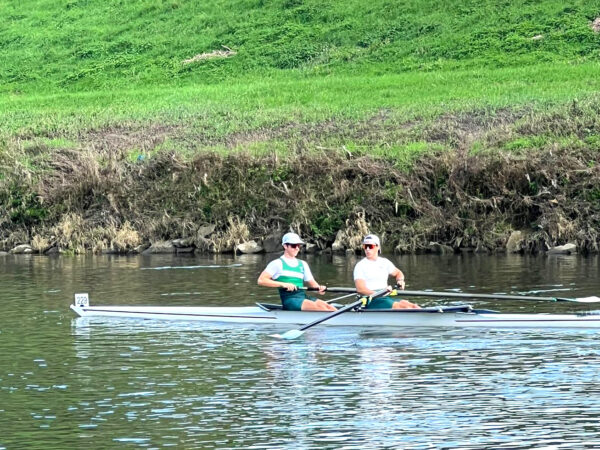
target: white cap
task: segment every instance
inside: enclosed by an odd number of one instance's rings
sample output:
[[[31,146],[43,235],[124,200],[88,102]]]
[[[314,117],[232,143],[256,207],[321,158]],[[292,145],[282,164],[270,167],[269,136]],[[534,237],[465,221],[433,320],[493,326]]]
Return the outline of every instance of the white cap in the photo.
[[[298,234],[294,233],[286,233],[282,238],[282,245],[289,244],[304,244],[304,243],[301,239]]]
[[[370,234],[366,236],[365,236],[363,240],[363,244],[375,244],[378,246],[380,246],[380,242],[379,238],[375,235],[374,234]]]

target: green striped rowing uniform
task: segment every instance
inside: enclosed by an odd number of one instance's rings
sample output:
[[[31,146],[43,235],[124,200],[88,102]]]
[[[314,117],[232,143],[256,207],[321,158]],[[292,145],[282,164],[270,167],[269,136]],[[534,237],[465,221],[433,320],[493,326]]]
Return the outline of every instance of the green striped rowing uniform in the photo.
[[[301,260],[298,260],[298,265],[295,267],[290,266],[283,257],[279,257],[282,263],[282,273],[276,280],[280,282],[291,283],[300,288],[304,286],[304,277],[305,273],[304,264]],[[306,298],[305,291],[303,290],[289,291],[283,288],[279,288],[279,293],[284,310],[289,310],[300,311],[302,304]]]

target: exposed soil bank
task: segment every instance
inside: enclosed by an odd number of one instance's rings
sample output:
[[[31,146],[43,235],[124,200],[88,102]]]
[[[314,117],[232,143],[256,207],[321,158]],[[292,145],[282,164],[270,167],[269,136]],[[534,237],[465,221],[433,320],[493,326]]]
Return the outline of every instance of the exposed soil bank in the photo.
[[[138,159],[131,159],[131,142],[123,146],[112,144],[107,134],[81,136],[81,140],[95,143],[78,149],[37,149],[38,170],[33,174],[12,163],[15,168],[0,179],[0,248],[7,251],[22,243],[31,246],[33,252],[141,251],[152,243],[178,239],[175,251],[226,252],[251,239],[259,241],[292,228],[321,249],[345,250],[359,248],[361,234],[370,231],[383,235],[385,246],[400,252],[445,251],[506,251],[540,252],[561,244],[574,243],[581,252],[597,252],[600,247],[600,159],[596,141],[587,139],[598,131],[597,115],[581,114],[580,118],[547,116],[546,121],[528,121],[519,123],[520,136],[545,137],[540,149],[522,151],[518,148],[487,150],[501,141],[521,139],[508,127],[527,113],[496,114],[484,121],[474,115],[464,122],[462,118],[440,118],[436,123],[421,127],[420,139],[443,143],[444,149],[420,155],[408,172],[394,156],[374,158],[343,151],[318,150],[320,139],[314,135],[310,145],[300,139],[287,156],[252,156],[242,151],[226,155],[204,150],[187,159],[180,151],[163,150]],[[581,139],[574,145],[551,143],[557,131]],[[140,133],[139,148],[156,146],[155,137]],[[362,125],[343,129],[363,134],[366,128]],[[484,150],[474,151],[475,142],[484,143]],[[389,133],[400,134],[397,127]]]

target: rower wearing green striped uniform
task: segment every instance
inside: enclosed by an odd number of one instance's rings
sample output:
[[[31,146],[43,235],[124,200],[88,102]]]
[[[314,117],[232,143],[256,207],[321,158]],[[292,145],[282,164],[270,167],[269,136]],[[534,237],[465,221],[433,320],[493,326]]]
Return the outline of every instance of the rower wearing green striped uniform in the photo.
[[[296,233],[286,233],[281,240],[285,251],[281,257],[269,263],[258,279],[258,285],[268,287],[278,287],[283,309],[298,311],[302,310],[335,311],[335,307],[321,300],[307,298],[304,290],[298,289],[303,287],[305,282],[310,287],[319,289],[319,293],[323,294],[327,288],[323,285],[319,285],[314,278],[307,263],[296,257],[304,243]]]

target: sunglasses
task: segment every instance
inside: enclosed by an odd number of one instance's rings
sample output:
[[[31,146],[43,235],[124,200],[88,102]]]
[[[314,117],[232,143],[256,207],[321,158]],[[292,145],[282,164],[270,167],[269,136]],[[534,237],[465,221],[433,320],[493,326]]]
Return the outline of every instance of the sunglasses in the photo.
[[[287,246],[295,249],[300,248],[302,244],[286,244]]]
[[[377,245],[375,244],[363,244],[363,248],[366,249],[372,249],[377,247]]]

